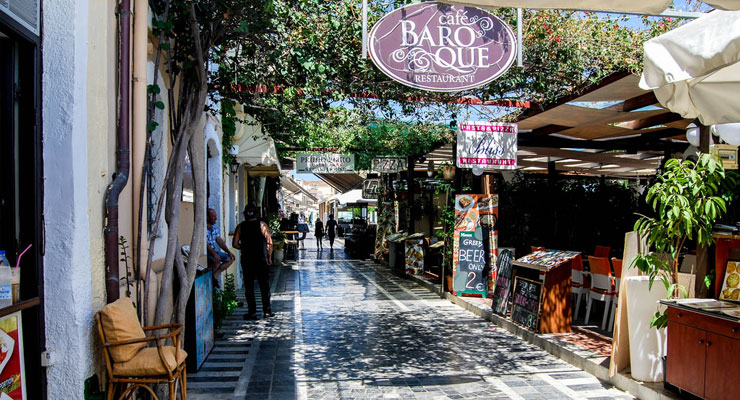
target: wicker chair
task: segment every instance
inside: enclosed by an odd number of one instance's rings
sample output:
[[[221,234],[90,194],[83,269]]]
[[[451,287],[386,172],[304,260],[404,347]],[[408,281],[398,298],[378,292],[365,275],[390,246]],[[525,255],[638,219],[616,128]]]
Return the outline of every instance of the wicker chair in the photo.
[[[107,305],[96,315],[96,321],[105,359],[108,379],[108,390],[107,399],[112,400],[117,387],[122,390],[118,400],[128,398],[138,388],[145,388],[155,399],[159,399],[148,384],[169,384],[169,400],[177,399],[176,384],[179,379],[181,400],[186,400],[186,370],[185,361],[188,354],[180,348],[179,337],[183,328],[178,324],[141,327],[131,300],[127,298],[121,298],[115,302]],[[169,330],[165,335],[145,336],[147,331]],[[166,340],[172,340],[174,346],[164,346]],[[153,343],[155,347],[146,347]]]

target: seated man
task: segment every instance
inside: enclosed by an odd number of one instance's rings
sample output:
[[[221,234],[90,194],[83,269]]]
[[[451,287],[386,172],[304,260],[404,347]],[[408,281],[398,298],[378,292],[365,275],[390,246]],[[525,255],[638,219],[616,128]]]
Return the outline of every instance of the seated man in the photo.
[[[209,265],[213,270],[213,274],[214,280],[235,261],[235,257],[223,240],[220,236],[220,230],[217,224],[217,214],[215,210],[210,207],[207,212],[207,254]]]

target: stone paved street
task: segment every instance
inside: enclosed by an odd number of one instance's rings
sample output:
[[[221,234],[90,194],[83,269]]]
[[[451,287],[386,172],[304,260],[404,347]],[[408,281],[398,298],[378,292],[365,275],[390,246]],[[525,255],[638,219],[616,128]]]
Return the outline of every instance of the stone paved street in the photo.
[[[509,333],[439,297],[411,281],[392,274],[389,270],[370,261],[346,260],[338,242],[335,252],[318,252],[310,246],[301,252],[301,260],[273,268],[271,275],[272,307],[277,317],[250,323],[241,319],[245,310],[241,309],[223,325],[224,338],[217,341],[216,348],[200,371],[188,376],[188,399],[357,399],[380,398],[416,399],[619,399],[632,397],[539,349],[522,341]]]

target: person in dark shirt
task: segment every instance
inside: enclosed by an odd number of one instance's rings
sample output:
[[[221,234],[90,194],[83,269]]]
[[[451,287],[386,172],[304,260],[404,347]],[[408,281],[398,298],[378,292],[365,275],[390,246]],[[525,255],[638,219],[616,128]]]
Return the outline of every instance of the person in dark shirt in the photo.
[[[270,302],[269,275],[269,266],[272,262],[272,245],[271,232],[267,224],[257,219],[257,210],[255,206],[250,204],[245,209],[244,213],[245,221],[239,224],[235,230],[232,244],[234,248],[241,250],[241,264],[244,278],[245,294],[248,306],[248,313],[243,317],[248,320],[257,320],[254,288],[254,280],[257,280],[260,288],[264,318],[273,317]]]
[[[326,224],[326,233],[329,239],[330,245],[330,250],[333,250],[333,245],[336,234],[336,231],[337,223],[334,219],[334,218],[333,214],[329,214],[329,219]]]
[[[317,249],[322,250],[323,250],[322,240],[324,235],[324,227],[323,223],[321,219],[317,219],[315,226],[315,235],[317,243]]]

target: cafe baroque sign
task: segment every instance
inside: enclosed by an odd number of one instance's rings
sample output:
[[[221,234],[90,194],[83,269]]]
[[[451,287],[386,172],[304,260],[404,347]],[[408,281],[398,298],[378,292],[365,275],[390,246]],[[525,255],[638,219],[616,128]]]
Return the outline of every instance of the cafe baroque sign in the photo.
[[[371,59],[381,71],[393,79],[405,85],[424,90],[439,92],[454,92],[483,86],[505,73],[512,64],[516,55],[516,38],[511,28],[499,18],[482,9],[434,2],[425,2],[405,6],[387,14],[375,24],[370,33],[368,43]]]

